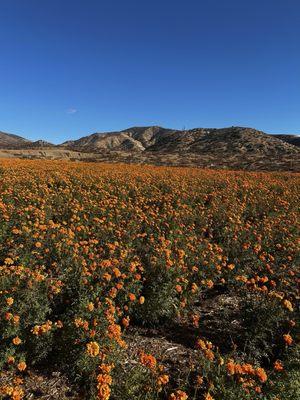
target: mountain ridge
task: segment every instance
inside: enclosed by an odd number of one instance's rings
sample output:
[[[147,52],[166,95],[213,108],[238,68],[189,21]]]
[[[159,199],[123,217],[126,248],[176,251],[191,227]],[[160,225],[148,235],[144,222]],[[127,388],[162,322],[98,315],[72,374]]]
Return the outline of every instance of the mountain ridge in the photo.
[[[27,158],[48,158],[47,151],[52,154],[49,158],[59,157],[74,159],[99,161],[122,162],[163,165],[184,165],[214,168],[284,170],[300,170],[300,138],[296,135],[268,134],[253,128],[235,126],[224,128],[197,128],[186,130],[171,129],[158,126],[147,126],[145,127],[132,127],[121,131],[105,132],[97,132],[74,140],[70,140],[58,145],[41,140],[33,142],[19,136],[0,132],[0,149],[8,150],[2,154],[17,154]],[[13,153],[14,149],[20,153]]]

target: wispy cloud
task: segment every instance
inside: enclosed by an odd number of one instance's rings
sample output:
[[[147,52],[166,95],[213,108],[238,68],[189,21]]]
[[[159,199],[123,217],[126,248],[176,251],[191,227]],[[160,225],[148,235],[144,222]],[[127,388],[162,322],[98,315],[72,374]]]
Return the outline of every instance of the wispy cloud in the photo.
[[[70,108],[66,110],[66,113],[69,114],[74,114],[78,112],[78,110],[74,108]]]

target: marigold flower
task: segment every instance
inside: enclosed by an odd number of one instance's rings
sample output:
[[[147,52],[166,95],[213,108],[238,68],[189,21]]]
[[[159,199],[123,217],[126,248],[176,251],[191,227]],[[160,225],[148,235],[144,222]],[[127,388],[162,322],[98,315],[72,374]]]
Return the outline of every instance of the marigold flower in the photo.
[[[24,361],[20,361],[22,362],[18,363],[17,367],[19,371],[23,371],[25,370],[27,366],[25,362]]]
[[[13,337],[12,341],[14,345],[19,345],[23,342],[21,340],[18,336],[14,338]]]
[[[290,311],[291,312],[293,312],[293,308],[292,304],[289,300],[285,299],[283,302],[284,307]]]
[[[95,357],[99,354],[100,350],[100,348],[98,343],[94,341],[95,342],[91,342],[87,343],[86,348],[87,346],[87,352],[91,357]]]
[[[178,390],[174,393],[173,393],[170,395],[168,400],[186,400],[188,399],[188,395],[185,392],[181,390]]]
[[[203,383],[203,377],[200,375],[199,374],[196,378],[196,384],[197,386],[201,386]]]
[[[7,363],[9,364],[13,364],[15,362],[15,358],[13,356],[9,356],[7,359]]]
[[[122,320],[122,324],[126,329],[128,327],[130,322],[130,318],[128,317],[124,318]]]
[[[198,339],[196,345],[199,349],[204,350],[206,350],[207,347],[205,341],[201,339]]]
[[[255,372],[256,374],[256,375],[262,383],[267,381],[267,375],[264,369],[262,368],[257,368]]]
[[[212,288],[214,285],[213,281],[211,280],[207,280],[206,285],[208,288]]]
[[[12,393],[11,395],[11,399],[14,400],[21,400],[24,396],[24,391],[19,387],[15,388],[14,388]]]
[[[98,400],[108,400],[110,397],[111,390],[109,386],[110,385],[100,385],[96,388],[98,389],[97,394],[97,396]]]
[[[87,307],[88,311],[92,312],[94,309],[94,305],[91,301],[90,303],[88,303]]]
[[[226,367],[227,371],[230,375],[234,375],[235,373],[235,365],[233,361],[231,360],[227,362]]]
[[[182,293],[182,289],[181,285],[176,285],[175,288],[178,293]]]
[[[283,366],[282,362],[280,360],[276,360],[274,363],[274,370],[278,372],[282,371],[284,369]]]
[[[169,376],[165,374],[163,375],[162,375],[157,378],[157,382],[158,386],[166,385],[169,381]]]
[[[106,374],[98,374],[97,377],[97,381],[99,386],[102,385],[111,385],[112,381],[112,377],[110,375]]]
[[[293,339],[290,334],[284,334],[283,337],[284,340],[287,345],[291,345],[293,343]]]
[[[136,298],[135,294],[131,293],[130,293],[128,297],[129,297],[129,300],[133,302],[134,300],[135,302]]]
[[[14,299],[12,297],[8,297],[6,300],[6,303],[10,306],[14,303]]]
[[[141,364],[148,368],[153,370],[156,367],[157,363],[156,359],[153,355],[142,352],[140,356],[140,360]]]

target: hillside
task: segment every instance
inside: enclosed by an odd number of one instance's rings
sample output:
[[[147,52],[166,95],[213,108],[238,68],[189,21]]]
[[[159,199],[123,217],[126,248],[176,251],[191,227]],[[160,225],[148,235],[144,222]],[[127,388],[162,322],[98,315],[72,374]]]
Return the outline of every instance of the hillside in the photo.
[[[300,136],[298,135],[280,134],[275,134],[273,136],[283,141],[296,146],[300,147]]]
[[[280,139],[251,128],[235,127],[219,129],[208,128],[206,129],[200,128],[182,131],[153,126],[154,127],[133,127],[120,132],[102,133],[95,133],[77,140],[63,143],[62,146],[74,151],[91,152],[98,153],[100,158],[109,158],[113,161],[156,164],[161,165],[184,165],[216,168],[259,169],[275,170],[279,169],[288,170],[299,170],[300,150],[294,145]]]
[[[7,133],[0,131],[0,147],[1,149],[8,148],[16,148],[20,146],[22,146],[28,143],[30,143],[30,141],[24,138],[14,134]]]
[[[122,131],[98,133],[83,137],[77,140],[64,142],[60,145],[56,145],[40,140],[32,142],[15,135],[5,134],[0,134],[0,157],[65,159],[87,161],[116,162],[182,166],[197,166],[203,168],[218,168],[256,170],[285,170],[300,171],[300,157],[299,138],[295,135],[270,135],[252,128],[234,127],[218,129],[212,128],[199,128],[188,130],[180,130],[168,129],[156,126],[148,127],[134,127]]]
[[[77,140],[63,143],[62,146],[75,150],[88,151],[106,150],[113,151],[138,151],[172,153],[176,153],[186,151],[196,154],[221,152],[233,154],[240,153],[250,153],[257,152],[261,154],[270,155],[278,154],[280,155],[297,153],[297,149],[289,143],[281,139],[250,128],[235,127],[220,129],[208,129],[198,128],[184,131],[161,128],[157,126],[151,127],[135,127],[120,132],[102,133],[95,133]]]

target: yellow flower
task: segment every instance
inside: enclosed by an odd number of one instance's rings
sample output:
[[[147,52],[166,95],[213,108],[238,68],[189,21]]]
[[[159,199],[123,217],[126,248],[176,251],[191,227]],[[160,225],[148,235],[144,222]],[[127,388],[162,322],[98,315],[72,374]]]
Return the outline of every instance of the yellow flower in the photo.
[[[14,299],[12,297],[8,297],[6,300],[6,303],[10,306],[14,303]]]
[[[169,376],[165,374],[160,376],[159,376],[157,380],[158,387],[159,386],[166,385],[169,381]]]
[[[188,396],[184,391],[178,390],[174,393],[173,393],[170,395],[168,400],[187,400],[188,398]]]
[[[100,350],[99,344],[96,342],[89,342],[86,347],[87,347],[87,352],[91,357],[95,357],[99,354]]]
[[[92,312],[94,309],[94,305],[91,301],[90,303],[88,303],[87,307],[88,311]]]
[[[293,312],[293,308],[292,304],[289,300],[285,299],[283,302],[284,307],[290,311]]]

